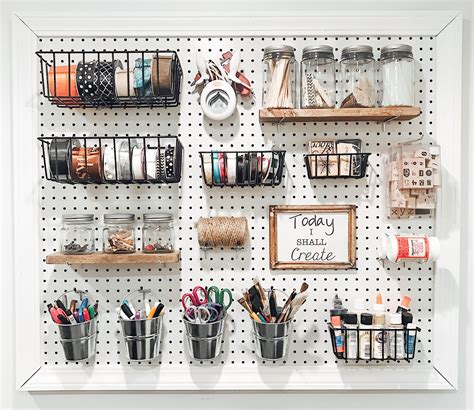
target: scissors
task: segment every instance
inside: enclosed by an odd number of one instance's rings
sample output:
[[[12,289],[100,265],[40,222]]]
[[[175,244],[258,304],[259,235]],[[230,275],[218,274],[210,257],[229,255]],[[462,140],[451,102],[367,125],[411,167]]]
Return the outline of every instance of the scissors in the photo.
[[[219,316],[218,311],[212,307],[207,307],[202,305],[198,306],[192,305],[185,310],[185,318],[189,321],[193,323],[201,324],[213,322],[217,320]]]
[[[208,300],[208,296],[206,290],[206,289],[201,286],[197,286],[193,289],[192,293],[189,293],[183,294],[182,299],[182,305],[185,311],[190,307],[186,304],[188,298],[191,306],[198,306],[207,304]],[[201,293],[202,299],[200,296]]]
[[[220,289],[216,286],[212,286],[207,289],[207,298],[210,303],[212,303],[219,304],[223,306],[225,310],[229,308],[233,301],[232,293],[229,289],[225,288]],[[228,296],[228,302],[226,305],[225,301],[225,297],[226,293]]]

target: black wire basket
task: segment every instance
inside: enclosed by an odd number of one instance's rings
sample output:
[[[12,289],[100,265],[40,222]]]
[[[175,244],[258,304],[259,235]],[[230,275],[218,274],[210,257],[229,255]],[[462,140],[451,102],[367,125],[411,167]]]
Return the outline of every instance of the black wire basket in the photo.
[[[200,152],[202,174],[206,185],[211,187],[216,186],[222,187],[233,186],[247,186],[251,187],[260,186],[276,186],[281,183],[284,165],[285,151],[270,150],[272,151],[214,151]]]
[[[342,154],[306,154],[304,158],[306,167],[308,179],[342,178],[350,178],[359,179],[365,177],[368,161],[369,153],[346,153]]]
[[[405,327],[401,329],[391,328],[348,328],[343,325],[341,328],[335,328],[330,322],[328,326],[331,338],[332,347],[334,355],[339,359],[345,360],[346,364],[350,361],[399,361],[403,360],[409,362],[414,359],[416,350],[416,345],[418,334],[421,329],[417,327],[411,328]],[[367,350],[362,353],[360,339],[363,332],[368,332],[369,343],[364,345]],[[381,349],[379,349],[380,355],[375,355],[373,347],[375,338],[379,341]],[[356,338],[357,344],[356,348],[349,353],[349,343]],[[390,341],[395,341],[394,347],[390,347]]]
[[[45,177],[48,180],[61,183],[76,184],[113,184],[178,183],[181,178],[183,151],[183,146],[176,136],[140,137],[105,137],[40,137]]]
[[[43,95],[53,104],[59,107],[80,108],[115,107],[173,107],[179,105],[182,76],[182,68],[176,51],[149,50],[142,51],[40,51],[36,53],[40,60],[40,66],[42,90]]]

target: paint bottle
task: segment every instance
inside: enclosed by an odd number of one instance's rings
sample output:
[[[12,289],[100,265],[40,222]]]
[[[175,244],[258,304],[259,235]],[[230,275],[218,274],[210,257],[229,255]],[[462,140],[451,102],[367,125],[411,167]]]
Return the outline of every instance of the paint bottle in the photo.
[[[331,316],[331,323],[334,328],[335,345],[336,347],[337,357],[343,358],[344,348],[344,340],[342,332],[342,326],[341,317],[337,315],[333,315],[335,316]]]
[[[390,358],[400,360],[404,358],[404,345],[405,343],[404,338],[405,334],[404,327],[402,324],[402,318],[401,313],[394,313],[390,315],[390,324],[388,333],[389,355]]]
[[[344,335],[344,339],[347,359],[358,359],[358,321],[357,314],[353,313],[348,313],[344,315],[344,329],[345,327]]]
[[[409,296],[404,296],[401,303],[398,306],[396,311],[397,313],[408,312],[411,299]]]
[[[414,323],[409,323],[406,328],[405,342],[406,356],[407,359],[412,359],[414,355],[416,336],[416,331],[417,327]]]
[[[373,315],[369,313],[362,313],[360,318],[359,335],[359,355],[360,359],[369,360],[371,359],[371,353],[372,349],[371,340],[372,339],[371,332],[373,321]]]
[[[382,301],[382,296],[379,291],[376,298],[376,302],[373,307],[373,324],[374,330],[372,333],[372,357],[376,359],[385,359],[388,355],[389,352],[388,339],[387,335],[384,329],[385,323],[385,307]]]
[[[438,237],[431,237],[427,235],[412,235],[400,234],[398,235],[382,235],[379,241],[378,252],[378,257],[381,259],[386,259],[395,263],[402,261],[413,261],[421,263],[432,261],[436,261],[440,255],[440,245]]]

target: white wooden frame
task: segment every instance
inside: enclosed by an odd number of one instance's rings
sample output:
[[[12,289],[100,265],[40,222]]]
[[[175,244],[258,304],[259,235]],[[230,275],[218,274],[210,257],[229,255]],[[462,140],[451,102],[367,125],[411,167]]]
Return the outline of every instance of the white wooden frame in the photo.
[[[88,16],[41,14],[13,14],[13,85],[12,90],[14,167],[12,193],[14,201],[14,268],[16,300],[28,300],[16,307],[16,336],[16,384],[18,389],[30,391],[53,390],[283,390],[413,390],[456,389],[458,385],[460,243],[461,185],[461,103],[462,15],[458,12],[418,12],[408,11],[364,13],[358,12],[321,13],[314,15],[278,17],[277,12],[266,11],[248,16],[229,15],[192,17],[178,14],[158,15],[131,13],[126,15]],[[442,244],[442,256],[436,264],[434,298],[434,332],[435,352],[432,366],[363,367],[359,366],[310,367],[300,366],[260,367],[258,372],[241,369],[224,370],[220,373],[205,367],[179,370],[160,365],[152,369],[117,368],[94,370],[83,368],[54,369],[41,366],[40,346],[39,277],[39,240],[30,242],[27,250],[23,239],[31,236],[31,231],[39,231],[38,155],[36,139],[38,132],[38,68],[35,54],[38,36],[143,36],[150,35],[221,36],[234,35],[427,35],[436,37],[437,68],[436,95],[436,138],[443,148],[443,192],[436,219],[436,233]]]

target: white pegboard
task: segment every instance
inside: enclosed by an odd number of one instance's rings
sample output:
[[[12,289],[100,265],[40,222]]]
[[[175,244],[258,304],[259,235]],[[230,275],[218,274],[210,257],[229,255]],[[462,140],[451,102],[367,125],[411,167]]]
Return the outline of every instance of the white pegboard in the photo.
[[[272,285],[289,293],[305,279],[312,289],[308,301],[298,314],[286,363],[300,365],[322,365],[335,363],[326,324],[333,297],[336,292],[350,308],[356,296],[365,297],[368,307],[372,305],[376,292],[381,290],[387,307],[394,309],[402,295],[410,294],[415,321],[422,329],[413,366],[430,363],[432,358],[433,274],[432,265],[381,265],[376,259],[377,237],[386,230],[433,234],[432,219],[386,222],[383,198],[384,184],[381,167],[381,154],[400,141],[413,139],[423,133],[427,141],[435,140],[434,117],[435,39],[431,37],[410,37],[226,38],[40,38],[38,48],[44,50],[174,49],[178,52],[184,73],[181,105],[177,108],[159,109],[63,109],[52,106],[45,98],[40,100],[40,131],[42,136],[147,135],[177,135],[185,148],[182,183],[173,185],[61,185],[41,179],[41,236],[43,257],[59,249],[59,233],[62,213],[88,212],[97,215],[97,244],[100,249],[102,215],[107,212],[128,211],[136,214],[139,226],[144,212],[163,210],[173,213],[176,221],[177,246],[181,249],[182,262],[176,265],[110,266],[58,266],[42,264],[42,364],[46,366],[85,366],[81,363],[66,363],[55,330],[46,310],[46,304],[73,287],[87,289],[100,304],[99,330],[97,354],[92,364],[96,367],[129,366],[114,309],[127,293],[141,286],[148,287],[157,292],[166,307],[160,359],[153,364],[181,368],[194,365],[185,352],[180,296],[198,284],[225,286],[238,291],[250,285],[252,276],[259,275],[266,287]],[[264,47],[274,42],[295,45],[299,61],[303,46],[314,43],[332,45],[338,58],[344,45],[371,44],[377,57],[381,47],[388,44],[405,43],[412,45],[416,61],[416,104],[422,107],[423,115],[410,122],[393,122],[384,133],[378,123],[291,123],[278,127],[271,124],[259,124],[258,115],[261,93],[261,61]],[[268,206],[274,204],[357,204],[357,269],[349,271],[271,271],[269,267],[268,242]],[[216,58],[227,49],[241,49],[241,69],[253,83],[256,94],[254,101],[241,100],[236,115],[221,123],[207,121],[200,110],[197,93],[193,93],[190,85],[196,70],[194,60],[196,51]],[[205,186],[201,177],[199,151],[214,149],[262,149],[273,143],[287,151],[283,183],[279,187],[237,188],[210,188]],[[308,181],[303,159],[308,140],[323,137],[361,138],[365,152],[372,152],[367,179]],[[209,251],[205,254],[199,250],[193,223],[202,215],[247,215],[250,231],[250,243],[244,251]],[[258,366],[259,362],[254,353],[250,319],[236,301],[230,311],[221,356],[213,363],[219,366]]]

